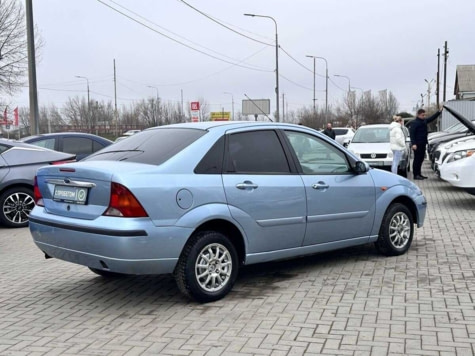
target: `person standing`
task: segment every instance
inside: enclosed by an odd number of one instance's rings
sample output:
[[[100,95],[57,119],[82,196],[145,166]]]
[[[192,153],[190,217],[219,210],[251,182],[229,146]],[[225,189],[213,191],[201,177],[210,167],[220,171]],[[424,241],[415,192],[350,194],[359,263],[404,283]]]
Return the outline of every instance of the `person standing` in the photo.
[[[441,109],[431,116],[426,119],[426,113],[424,109],[418,109],[416,118],[411,122],[409,132],[410,130],[411,147],[414,152],[413,167],[413,174],[415,180],[420,180],[428,178],[421,174],[421,170],[422,164],[424,160],[426,150],[428,129],[427,130],[427,125],[441,115],[443,109]]]
[[[404,133],[402,129],[403,120],[401,116],[393,116],[393,122],[389,125],[390,135],[390,147],[393,153],[393,159],[391,169],[391,173],[398,174],[398,166],[401,159],[406,146]]]
[[[327,127],[326,128],[323,132],[324,134],[333,139],[335,139],[336,135],[334,130],[332,129],[332,125],[331,123],[327,123]]]

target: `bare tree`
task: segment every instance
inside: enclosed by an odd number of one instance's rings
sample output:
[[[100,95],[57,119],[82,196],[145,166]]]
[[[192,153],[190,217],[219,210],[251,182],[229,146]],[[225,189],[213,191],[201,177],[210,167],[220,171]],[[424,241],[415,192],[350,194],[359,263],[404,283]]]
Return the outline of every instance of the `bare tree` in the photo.
[[[7,94],[11,94],[19,90],[24,83],[28,68],[27,38],[26,33],[26,27],[25,12],[21,2],[17,0],[0,0],[0,93]],[[39,36],[36,40],[36,47],[38,48],[43,44]]]

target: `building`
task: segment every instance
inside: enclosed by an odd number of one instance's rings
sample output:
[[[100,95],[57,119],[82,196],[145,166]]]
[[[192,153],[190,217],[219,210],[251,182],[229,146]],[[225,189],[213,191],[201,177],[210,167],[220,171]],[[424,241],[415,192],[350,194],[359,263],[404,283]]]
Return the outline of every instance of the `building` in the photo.
[[[475,65],[457,65],[456,69],[456,73],[454,91],[454,95],[456,96],[456,100],[475,100]]]

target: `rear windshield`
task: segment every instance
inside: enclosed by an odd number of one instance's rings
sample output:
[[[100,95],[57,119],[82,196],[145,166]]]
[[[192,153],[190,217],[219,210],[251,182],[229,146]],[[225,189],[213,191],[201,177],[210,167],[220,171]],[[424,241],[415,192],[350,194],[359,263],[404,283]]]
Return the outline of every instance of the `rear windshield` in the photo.
[[[348,133],[348,129],[346,129],[336,128],[335,130],[334,128],[335,134],[336,135],[344,135]]]
[[[207,131],[198,129],[188,128],[160,128],[158,129],[148,130],[138,133],[111,145],[87,157],[83,161],[105,160],[114,161],[124,161],[157,165],[161,164],[169,159],[199,138],[204,135]]]

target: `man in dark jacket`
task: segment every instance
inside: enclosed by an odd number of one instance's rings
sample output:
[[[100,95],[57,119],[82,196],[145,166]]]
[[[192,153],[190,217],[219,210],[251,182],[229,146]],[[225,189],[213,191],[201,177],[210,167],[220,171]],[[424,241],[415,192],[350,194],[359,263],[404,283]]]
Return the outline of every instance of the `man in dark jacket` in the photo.
[[[437,111],[436,113],[428,118],[426,118],[426,114],[424,109],[419,109],[417,112],[417,117],[411,122],[409,130],[410,132],[411,145],[414,152],[413,167],[413,174],[415,180],[420,180],[428,178],[421,174],[421,169],[425,155],[427,140],[427,136],[428,132],[427,125],[431,122],[435,120],[442,112],[442,110]]]
[[[332,125],[331,123],[327,123],[327,127],[323,132],[324,134],[333,139],[335,139],[336,135],[334,130],[332,129]]]

